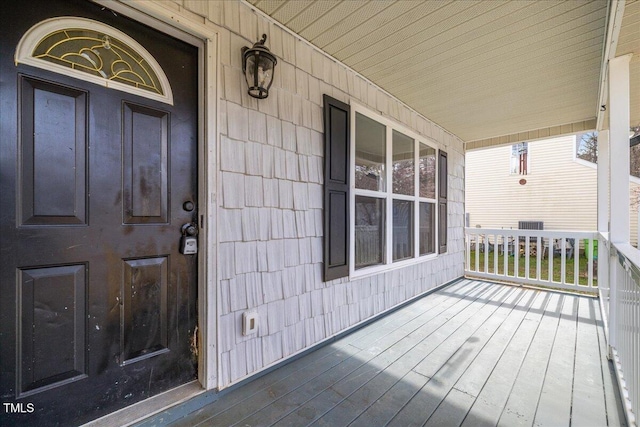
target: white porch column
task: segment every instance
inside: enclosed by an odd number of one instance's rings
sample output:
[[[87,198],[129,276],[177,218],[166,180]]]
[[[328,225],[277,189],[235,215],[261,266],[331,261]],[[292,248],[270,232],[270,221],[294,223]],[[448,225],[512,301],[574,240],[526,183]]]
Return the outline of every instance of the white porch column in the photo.
[[[609,190],[610,174],[609,163],[610,159],[609,152],[609,130],[598,131],[598,155],[597,178],[597,231],[603,233],[609,233]],[[609,313],[609,284],[612,278],[609,272],[610,259],[602,256],[609,252],[600,247],[597,269],[597,278],[599,286],[599,293],[602,300],[601,304],[606,307],[606,312]]]
[[[609,130],[598,131],[597,149],[598,155],[597,180],[597,231],[602,232],[609,232],[609,182],[610,178],[609,173]]]
[[[629,135],[630,112],[629,79],[629,63],[632,55],[626,55],[609,60],[609,114],[610,178],[609,182],[610,198],[610,232],[609,236],[612,243],[630,243],[630,210],[629,177],[630,172]],[[610,257],[609,286],[610,305],[609,316],[609,345],[617,348],[617,323],[618,311],[616,266],[618,262],[617,257]]]
[[[626,55],[609,60],[609,114],[610,132],[609,136],[610,152],[610,170],[611,178],[610,182],[611,212],[610,238],[613,243],[628,243],[630,239],[630,220],[629,209],[630,205],[629,182],[630,167],[629,148],[630,99],[629,94],[629,63],[632,55]]]

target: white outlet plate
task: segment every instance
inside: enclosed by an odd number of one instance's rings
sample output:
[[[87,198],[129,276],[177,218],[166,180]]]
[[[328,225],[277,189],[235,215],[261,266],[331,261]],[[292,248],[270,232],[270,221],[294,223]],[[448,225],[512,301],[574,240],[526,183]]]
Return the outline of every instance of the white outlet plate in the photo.
[[[244,336],[255,334],[257,332],[258,324],[258,313],[255,311],[251,311],[243,313],[243,330],[242,332]]]

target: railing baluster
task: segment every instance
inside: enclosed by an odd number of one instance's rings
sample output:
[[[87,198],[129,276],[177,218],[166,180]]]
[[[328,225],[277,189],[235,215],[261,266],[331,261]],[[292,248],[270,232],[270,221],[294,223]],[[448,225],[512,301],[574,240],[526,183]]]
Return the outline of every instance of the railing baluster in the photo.
[[[589,239],[587,240],[589,247],[587,262],[587,269],[588,287],[593,290],[594,287],[593,279],[594,273],[594,239]]]
[[[553,238],[549,238],[549,255],[548,276],[548,280],[550,283],[553,282],[553,277],[554,255],[554,250],[555,242]]]
[[[480,254],[479,247],[479,240],[480,236],[478,235],[476,235],[475,244],[475,271],[478,272],[479,272],[479,252]]]
[[[536,275],[535,279],[539,280],[542,278],[541,271],[541,260],[543,255],[544,249],[542,245],[543,239],[539,236],[537,236],[536,241]]]
[[[485,273],[489,273],[488,268],[488,262],[490,250],[490,243],[489,236],[487,233],[484,237],[485,246],[484,247],[484,271]]]
[[[471,270],[471,237],[472,236],[467,233],[466,233],[464,241],[465,241],[465,245],[467,249],[466,257],[467,262],[466,266],[467,270]]]
[[[514,241],[514,268],[513,277],[517,279],[518,278],[519,264],[519,243],[520,235],[516,235]]]
[[[580,245],[579,244],[579,238],[576,237],[572,240],[574,240],[573,248],[574,270],[574,283],[576,286],[580,286],[579,275],[579,263],[580,265],[579,249]]]
[[[561,264],[560,283],[565,284],[566,284],[566,237],[562,237],[561,240],[561,256],[560,254]]]
[[[530,254],[530,240],[529,236],[526,236],[525,239],[524,253],[525,259],[525,272],[524,277],[529,280]]]
[[[503,237],[504,248],[503,255],[504,253],[503,262],[503,267],[504,267],[503,271],[503,275],[507,278],[508,266],[508,261],[509,253],[508,248],[509,244],[508,242],[508,238],[505,234]]]
[[[499,249],[498,241],[499,239],[499,235],[497,234],[495,235],[494,250],[494,274],[498,276],[498,269]]]

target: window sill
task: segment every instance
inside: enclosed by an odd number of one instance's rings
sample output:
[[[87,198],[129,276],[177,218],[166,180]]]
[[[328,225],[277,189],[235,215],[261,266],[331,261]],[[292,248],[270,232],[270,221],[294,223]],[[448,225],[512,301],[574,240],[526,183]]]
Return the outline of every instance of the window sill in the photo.
[[[420,257],[396,262],[391,264],[378,265],[366,267],[351,272],[349,276],[349,281],[375,276],[380,274],[415,265],[420,264],[424,262],[433,260],[438,258],[438,253],[426,255]]]

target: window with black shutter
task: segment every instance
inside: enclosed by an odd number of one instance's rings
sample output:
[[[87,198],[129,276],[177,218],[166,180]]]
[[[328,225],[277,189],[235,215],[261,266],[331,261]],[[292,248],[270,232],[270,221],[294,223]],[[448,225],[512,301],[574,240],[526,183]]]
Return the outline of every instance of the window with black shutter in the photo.
[[[325,95],[324,102],[325,149],[324,182],[324,281],[331,280],[355,274],[383,271],[395,265],[411,264],[447,251],[447,153],[438,150],[436,143],[404,127],[357,104],[351,106]]]

